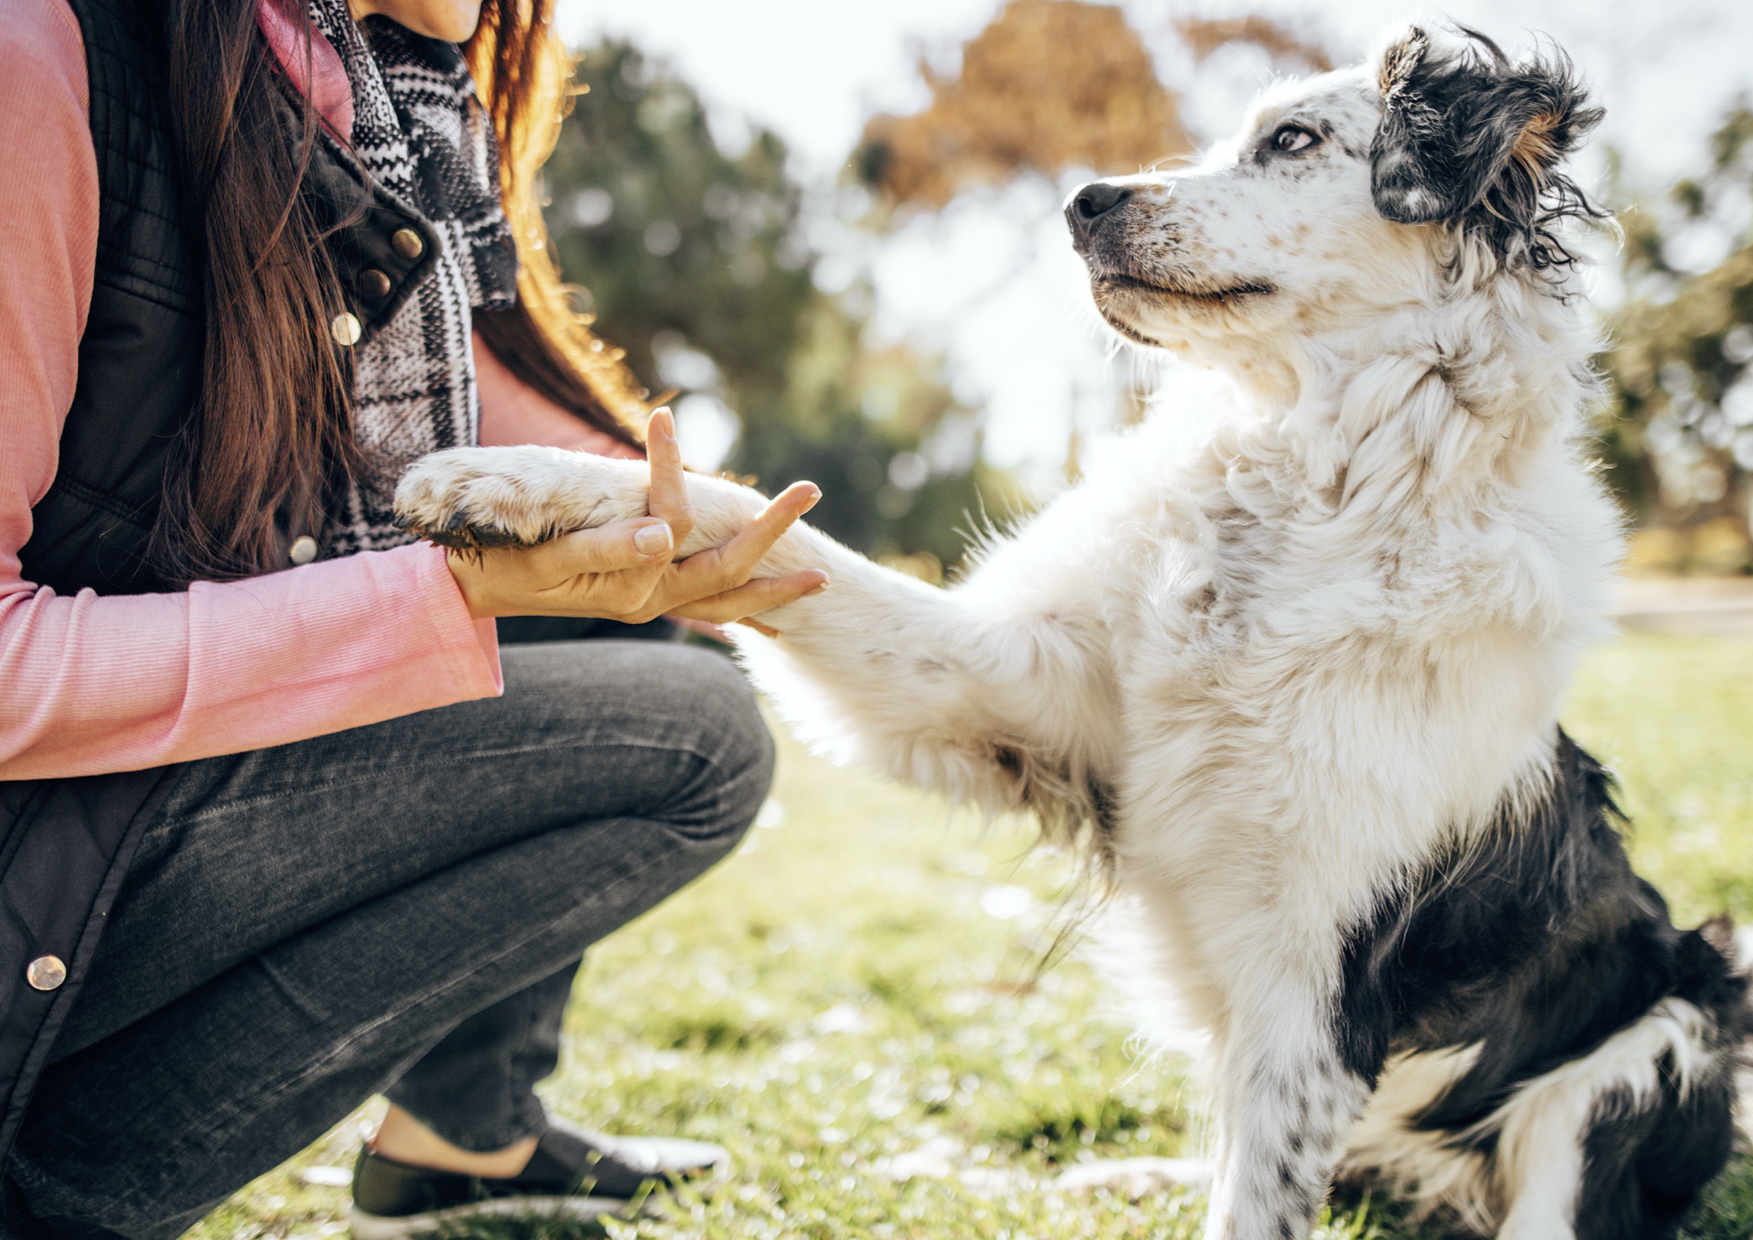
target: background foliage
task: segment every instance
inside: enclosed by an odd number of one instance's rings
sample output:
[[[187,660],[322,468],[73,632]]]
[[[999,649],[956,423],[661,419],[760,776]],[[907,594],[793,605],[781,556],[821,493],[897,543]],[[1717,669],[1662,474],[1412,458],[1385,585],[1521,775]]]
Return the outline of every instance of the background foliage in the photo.
[[[1012,0],[962,51],[957,74],[939,74],[922,58],[918,69],[932,93],[928,108],[909,116],[878,115],[867,124],[854,162],[862,178],[879,189],[890,203],[942,208],[962,189],[1007,181],[1028,170],[1051,174],[1069,166],[1132,170],[1193,149],[1193,141],[1181,123],[1176,96],[1159,81],[1146,48],[1118,8],[1066,0]]]
[[[906,345],[869,346],[861,289],[829,295],[812,280],[819,258],[805,243],[801,222],[804,192],[787,173],[785,144],[769,130],[756,130],[741,151],[720,150],[693,89],[628,45],[609,41],[584,51],[578,76],[590,89],[565,125],[547,173],[549,225],[562,271],[650,388],[675,389],[682,433],[716,421],[735,442],[722,464],[772,492],[801,477],[816,481],[825,493],[810,521],[860,550],[879,556],[911,555],[913,569],[929,577],[960,558],[966,531],[989,504],[1000,514],[1009,506],[1006,480],[980,465],[978,418],[951,395],[935,360]]]
[[[1677,182],[1664,200],[1633,204],[1619,216],[1626,235],[1622,255],[1629,298],[1607,321],[1613,346],[1601,359],[1612,393],[1604,446],[1613,479],[1629,510],[1651,533],[1638,541],[1644,559],[1655,567],[1743,573],[1753,555],[1748,539],[1750,474],[1753,470],[1753,236],[1753,113],[1742,104],[1733,109],[1711,140],[1711,162],[1697,175]],[[1727,255],[1702,271],[1688,270],[1676,255],[1688,241],[1727,248]]]

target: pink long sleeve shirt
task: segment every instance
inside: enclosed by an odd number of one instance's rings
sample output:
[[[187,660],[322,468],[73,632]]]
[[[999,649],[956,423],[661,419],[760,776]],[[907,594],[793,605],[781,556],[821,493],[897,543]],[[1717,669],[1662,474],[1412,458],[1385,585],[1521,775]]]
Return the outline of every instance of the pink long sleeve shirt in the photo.
[[[0,31],[0,239],[0,780],[36,779],[135,769],[286,743],[502,691],[492,622],[473,620],[438,548],[422,544],[313,564],[237,583],[196,583],[186,593],[101,597],[88,589],[68,598],[23,579],[19,551],[32,533],[32,510],[56,476],[59,438],[77,382],[77,353],[92,290],[98,221],[97,170],[88,120],[86,67],[79,26],[64,0],[10,0]],[[616,445],[522,385],[476,340],[484,443],[542,442],[602,452]]]

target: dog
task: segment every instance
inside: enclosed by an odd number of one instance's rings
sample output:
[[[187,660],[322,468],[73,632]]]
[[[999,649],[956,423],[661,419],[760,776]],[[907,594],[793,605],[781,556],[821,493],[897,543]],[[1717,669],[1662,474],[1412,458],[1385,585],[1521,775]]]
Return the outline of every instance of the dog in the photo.
[[[1162,1000],[1145,1034],[1190,1021],[1208,1041],[1216,1135],[1209,1240],[1289,1240],[1306,1235],[1335,1178],[1389,1187],[1466,1233],[1520,1240],[1627,1240],[1666,1236],[1731,1150],[1736,1059],[1748,1027],[1746,990],[1725,922],[1682,932],[1625,858],[1609,774],[1557,727],[1557,706],[1581,648],[1602,634],[1621,521],[1581,450],[1594,344],[1566,228],[1596,211],[1564,168],[1600,116],[1559,51],[1514,60],[1477,31],[1409,29],[1360,67],[1266,89],[1237,134],[1188,168],[1100,180],[1073,192],[1064,210],[1100,315],[1124,339],[1223,375],[1119,439],[1074,488],[983,550],[961,583],[942,590],[877,566],[800,524],[773,548],[762,573],[825,568],[834,588],[761,616],[779,636],[739,635],[740,658],[800,736],[826,754],[1002,811],[1033,811],[1047,835],[1096,859],[1138,927],[1139,959],[1122,984]],[[646,512],[646,467],[539,447],[441,451],[414,464],[396,496],[404,527],[455,547],[523,544]],[[696,523],[680,554],[724,543],[764,502],[732,481],[690,476]]]

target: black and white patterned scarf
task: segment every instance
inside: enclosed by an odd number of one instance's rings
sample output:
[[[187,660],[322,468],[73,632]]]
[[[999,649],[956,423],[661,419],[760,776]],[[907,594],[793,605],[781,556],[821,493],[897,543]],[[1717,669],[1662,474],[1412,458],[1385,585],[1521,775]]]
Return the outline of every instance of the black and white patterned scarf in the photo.
[[[443,244],[434,272],[381,328],[355,348],[354,431],[370,470],[350,488],[322,540],[324,557],[401,545],[413,539],[392,524],[393,486],[404,465],[432,451],[476,443],[479,411],[471,346],[471,310],[506,308],[515,302],[517,257],[499,195],[497,148],[491,123],[457,46],[413,34],[381,16],[354,23],[345,0],[309,0],[313,23],[340,55],[353,91],[352,148],[376,183],[431,220]]]

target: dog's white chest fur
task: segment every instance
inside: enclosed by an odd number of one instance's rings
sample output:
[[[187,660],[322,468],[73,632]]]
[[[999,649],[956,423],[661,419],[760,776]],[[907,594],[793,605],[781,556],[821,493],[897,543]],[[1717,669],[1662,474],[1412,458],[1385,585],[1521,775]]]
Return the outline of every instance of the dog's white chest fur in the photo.
[[[1202,412],[1169,409],[1093,456],[1085,481],[1018,536],[1028,555],[1001,544],[964,587],[974,606],[1012,614],[1026,608],[1042,630],[1088,628],[1105,669],[1090,680],[1111,685],[1108,713],[1087,711],[1090,776],[1108,791],[1118,880],[1163,924],[1161,959],[1184,993],[1203,996],[1199,1025],[1222,1024],[1229,991],[1267,937],[1293,951],[1360,916],[1384,874],[1413,867],[1444,837],[1461,838],[1482,825],[1517,778],[1533,776],[1545,758],[1559,696],[1580,642],[1593,633],[1617,543],[1612,511],[1562,443],[1528,476],[1553,489],[1545,504],[1504,489],[1493,520],[1428,502],[1381,510],[1370,521],[1347,521],[1330,478],[1314,475],[1283,428],[1242,408],[1220,385],[1196,384]],[[1039,576],[1044,542],[1058,563],[1082,563],[1070,581]],[[1598,531],[1584,541],[1556,534],[1581,528]],[[1543,511],[1554,499],[1574,505],[1569,513]],[[1075,715],[1074,704],[1042,704]]]

